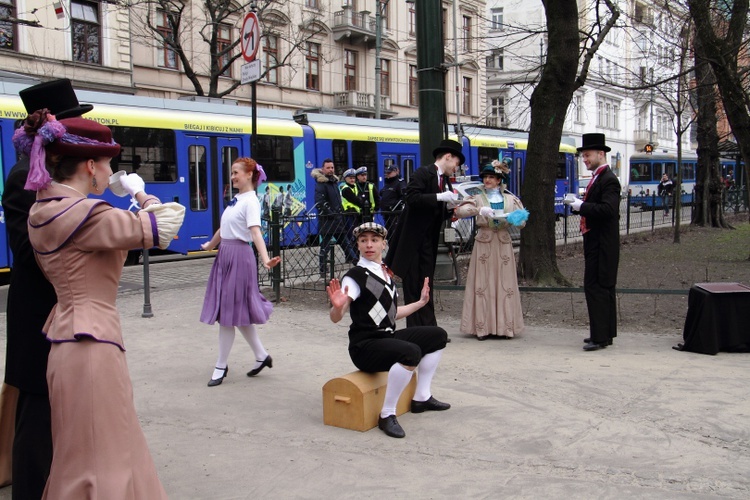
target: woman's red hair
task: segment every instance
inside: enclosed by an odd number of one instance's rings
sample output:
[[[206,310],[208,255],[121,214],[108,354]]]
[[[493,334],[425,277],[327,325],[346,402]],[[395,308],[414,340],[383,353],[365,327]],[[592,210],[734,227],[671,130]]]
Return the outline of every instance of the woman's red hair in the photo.
[[[260,176],[260,172],[257,168],[257,162],[253,159],[249,157],[241,157],[234,160],[233,164],[240,164],[246,173],[251,173],[251,179],[254,187],[257,189],[258,185],[258,180]]]

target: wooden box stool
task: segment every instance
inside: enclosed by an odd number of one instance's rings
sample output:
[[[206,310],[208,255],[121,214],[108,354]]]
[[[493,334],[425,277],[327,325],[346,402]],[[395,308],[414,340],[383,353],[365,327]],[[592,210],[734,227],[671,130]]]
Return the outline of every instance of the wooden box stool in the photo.
[[[346,375],[329,380],[323,387],[323,408],[324,424],[344,428],[361,431],[366,431],[377,426],[380,412],[383,404],[388,376],[388,372],[367,373],[360,371],[355,371]],[[397,416],[409,411],[416,388],[416,377],[412,376],[408,385],[401,395],[396,408]]]

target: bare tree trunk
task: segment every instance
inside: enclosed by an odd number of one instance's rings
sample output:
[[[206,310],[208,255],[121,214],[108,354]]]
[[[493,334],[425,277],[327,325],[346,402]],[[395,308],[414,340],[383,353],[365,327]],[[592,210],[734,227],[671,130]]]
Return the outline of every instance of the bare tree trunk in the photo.
[[[750,97],[743,86],[742,74],[738,70],[738,55],[743,49],[744,44],[743,37],[747,23],[750,0],[736,0],[724,4],[732,9],[728,18],[725,11],[720,15],[710,10],[714,2],[707,0],[688,0],[689,9],[696,28],[697,37],[701,42],[706,59],[709,62],[715,76],[725,112],[733,134],[737,140],[746,168],[750,165],[750,114],[748,110]],[[750,194],[750,182],[746,182],[748,191]],[[717,35],[718,30],[722,36]]]
[[[558,159],[559,145],[567,109],[577,85],[576,81],[580,43],[578,28],[578,8],[576,0],[544,1],[549,38],[547,60],[539,83],[531,96],[531,123],[522,198],[531,215],[529,223],[521,234],[519,263],[522,276],[541,284],[568,284],[561,274],[557,266],[556,257],[554,203],[555,170]]]
[[[707,60],[700,40],[696,37],[694,42],[696,89],[698,112],[697,122],[698,162],[696,176],[696,184],[694,190],[694,206],[692,224],[703,226],[720,227],[728,227],[723,219],[722,202],[723,184],[721,180],[721,173],[718,146],[716,87],[716,80],[713,72]]]

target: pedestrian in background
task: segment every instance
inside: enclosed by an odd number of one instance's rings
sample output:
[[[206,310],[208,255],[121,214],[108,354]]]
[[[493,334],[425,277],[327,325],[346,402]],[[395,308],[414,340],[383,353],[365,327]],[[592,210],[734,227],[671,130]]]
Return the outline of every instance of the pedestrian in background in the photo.
[[[200,246],[204,250],[211,250],[220,244],[219,252],[213,264],[209,277],[200,321],[209,324],[219,323],[219,351],[216,365],[208,386],[213,387],[221,384],[228,373],[228,359],[235,337],[235,327],[239,330],[254,352],[255,363],[246,376],[255,376],[265,367],[271,368],[273,360],[262,344],[255,325],[267,323],[274,306],[259,291],[256,258],[249,242],[253,243],[265,269],[270,269],[280,263],[280,257],[270,258],[261,233],[260,206],[256,193],[257,187],[267,178],[262,168],[254,159],[245,157],[236,159],[231,168],[232,186],[239,191],[222,214],[220,226],[210,241]]]
[[[426,305],[407,317],[407,326],[437,326],[437,321],[435,315],[432,288],[440,234],[443,223],[453,215],[453,205],[458,197],[453,191],[449,178],[465,160],[459,142],[444,139],[433,151],[434,163],[419,168],[414,172],[406,190],[406,207],[402,214],[394,236],[391,241],[385,261],[402,280],[405,303],[410,303],[419,300],[424,279],[429,277],[430,285],[430,299]]]
[[[662,204],[664,211],[663,216],[669,216],[669,210],[674,190],[674,182],[669,178],[667,173],[665,171],[662,176],[661,180],[658,186],[658,194],[661,198]]]
[[[88,198],[92,194],[100,197],[107,188],[111,174],[110,160],[119,154],[120,146],[113,141],[110,129],[92,120],[69,118],[58,121],[44,108],[29,115],[14,135],[15,147],[30,156],[30,169],[25,188],[37,191],[36,201],[29,213],[29,239],[41,268],[54,287],[58,300],[43,329],[52,346],[48,357],[47,376],[50,397],[53,458],[43,498],[53,499],[104,498],[137,499],[166,498],[136,413],[116,300],[122,269],[129,249],[154,247],[167,248],[182,224],[185,208],[175,203],[160,204],[157,198],[146,194],[144,181],[135,173],[120,178],[121,187],[144,208],[136,213],[115,208],[102,199]]]
[[[313,169],[311,175],[315,182],[315,203],[318,214],[318,231],[320,239],[319,262],[320,277],[324,279],[328,277],[328,264],[333,247],[332,242],[335,238],[341,247],[347,261],[356,262],[357,256],[351,241],[347,236],[344,220],[342,214],[342,199],[339,187],[339,180],[335,174],[334,162],[329,158],[325,158],[320,169]]]
[[[485,340],[493,336],[501,338],[511,338],[523,331],[524,325],[520,295],[518,287],[516,266],[509,226],[524,227],[528,216],[520,200],[507,189],[509,162],[495,160],[492,164],[484,167],[480,173],[484,185],[477,194],[466,198],[455,210],[456,218],[476,217],[477,232],[475,238],[466,281],[460,332],[476,336],[478,340]]]
[[[566,198],[565,202],[570,204],[573,211],[581,216],[581,231],[583,235],[585,267],[584,272],[584,289],[590,323],[590,336],[584,340],[584,350],[591,351],[605,348],[613,343],[613,338],[617,336],[616,298],[615,291],[619,261],[619,225],[620,183],[607,163],[607,153],[612,149],[605,144],[605,135],[600,133],[591,133],[582,135],[582,146],[577,148],[587,169],[592,172],[592,178],[588,185],[583,200],[574,197]]]
[[[395,163],[391,163],[386,167],[385,172],[384,185],[380,192],[380,208],[388,234],[388,242],[392,238],[399,215],[396,211],[400,209],[405,195],[406,187],[406,182],[399,175],[399,167]]]
[[[24,155],[11,170],[5,183],[2,199],[9,245],[13,255],[13,262],[7,299],[7,311],[5,383],[18,390],[18,404],[6,406],[13,414],[2,414],[2,420],[12,420],[15,414],[14,437],[4,435],[4,445],[12,446],[12,459],[6,463],[12,464],[12,499],[37,499],[41,498],[49,473],[52,460],[52,440],[50,407],[46,374],[50,343],[42,333],[42,329],[57,299],[54,290],[37,263],[29,240],[28,227],[28,214],[36,199],[36,191],[24,189],[30,168],[28,155]],[[58,119],[77,117],[91,110],[93,106],[79,103],[69,78],[39,84],[22,90],[19,94],[28,114],[46,107]]]
[[[360,199],[361,213],[363,215],[362,222],[372,221],[373,214],[379,209],[380,196],[377,187],[372,183],[368,181],[368,171],[366,166],[362,166],[356,170],[356,181],[355,188],[356,196]],[[365,216],[368,220],[364,220]]]

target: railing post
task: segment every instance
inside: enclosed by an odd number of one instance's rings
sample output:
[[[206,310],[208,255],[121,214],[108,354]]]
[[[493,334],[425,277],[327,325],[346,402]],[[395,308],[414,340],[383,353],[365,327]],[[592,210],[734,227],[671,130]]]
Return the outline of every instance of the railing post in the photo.
[[[655,230],[655,223],[656,203],[656,193],[652,193],[652,204],[651,206],[652,208],[651,214],[652,234]]]
[[[148,248],[143,248],[143,272],[144,294],[144,300],[142,317],[147,318],[153,317],[153,314],[150,301],[150,276],[149,253]]]
[[[271,214],[270,235],[273,256],[280,256],[280,250],[281,232],[282,224],[280,223],[281,211],[281,207],[276,206],[272,208]],[[281,264],[272,268],[272,286],[276,296],[275,302],[280,303]]]
[[[626,214],[627,218],[626,223],[626,235],[629,235],[630,231],[630,227],[631,221],[630,222],[631,210],[631,194],[629,191],[626,195]]]

